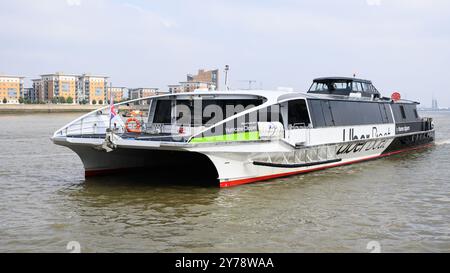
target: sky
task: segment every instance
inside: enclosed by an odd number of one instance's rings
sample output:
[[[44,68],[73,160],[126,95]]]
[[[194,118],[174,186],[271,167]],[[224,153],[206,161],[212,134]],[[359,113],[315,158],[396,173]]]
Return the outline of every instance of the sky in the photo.
[[[450,107],[450,91],[445,81],[450,80],[450,0],[317,0],[305,1],[283,0],[160,0],[1,0],[0,5],[0,74],[27,76],[26,87],[30,80],[44,74],[60,71],[71,74],[88,73],[109,76],[114,86],[167,88],[167,84],[174,84],[184,80],[187,73],[196,73],[199,68],[209,69],[218,68],[222,72],[225,65],[230,65],[229,77],[231,88],[248,88],[248,80],[256,81],[252,86],[270,89],[289,87],[305,92],[314,78],[325,76],[355,76],[371,80],[385,97],[396,91],[400,92],[403,98],[420,101],[424,107],[431,105],[432,95],[438,100],[440,106]]]

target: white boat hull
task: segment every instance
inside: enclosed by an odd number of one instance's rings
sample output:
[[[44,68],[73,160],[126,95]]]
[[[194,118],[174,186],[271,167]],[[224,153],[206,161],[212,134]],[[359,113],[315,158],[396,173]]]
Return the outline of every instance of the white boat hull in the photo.
[[[157,171],[180,170],[180,177],[197,175],[211,180],[211,184],[216,184],[222,187],[227,187],[280,177],[298,174],[370,160],[430,145],[434,137],[434,131],[421,134],[429,134],[420,141],[403,145],[398,148],[392,147],[400,136],[355,141],[326,145],[320,145],[296,149],[281,140],[266,142],[230,143],[226,145],[194,145],[190,147],[169,147],[149,145],[147,147],[128,145],[124,142],[111,152],[107,152],[99,148],[103,140],[99,139],[86,143],[76,139],[67,139],[55,140],[58,144],[68,147],[78,154],[83,163],[86,176],[91,176],[133,169]]]

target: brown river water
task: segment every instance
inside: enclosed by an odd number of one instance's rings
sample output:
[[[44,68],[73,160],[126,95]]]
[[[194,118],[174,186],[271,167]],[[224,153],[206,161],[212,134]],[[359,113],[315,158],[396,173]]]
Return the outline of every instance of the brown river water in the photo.
[[[66,248],[69,241],[78,241],[82,252],[369,252],[368,245],[375,243],[381,252],[450,252],[450,112],[422,113],[435,119],[437,140],[434,147],[420,151],[353,165],[313,173],[223,189],[183,184],[183,179],[152,183],[152,173],[136,176],[112,176],[85,180],[81,160],[67,148],[54,145],[50,140],[52,133],[81,114],[0,115],[0,252],[69,252]]]

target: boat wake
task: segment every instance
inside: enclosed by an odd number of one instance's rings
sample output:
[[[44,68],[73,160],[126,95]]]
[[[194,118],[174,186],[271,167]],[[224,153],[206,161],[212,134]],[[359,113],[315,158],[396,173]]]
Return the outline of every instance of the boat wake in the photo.
[[[450,145],[450,139],[446,139],[444,140],[440,140],[435,142],[436,145]]]

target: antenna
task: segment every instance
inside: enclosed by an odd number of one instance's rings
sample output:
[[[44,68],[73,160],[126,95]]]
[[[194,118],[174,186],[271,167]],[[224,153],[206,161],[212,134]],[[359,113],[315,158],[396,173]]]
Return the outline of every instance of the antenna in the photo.
[[[228,83],[228,77],[229,65],[225,65],[225,87],[227,91],[229,90]]]

